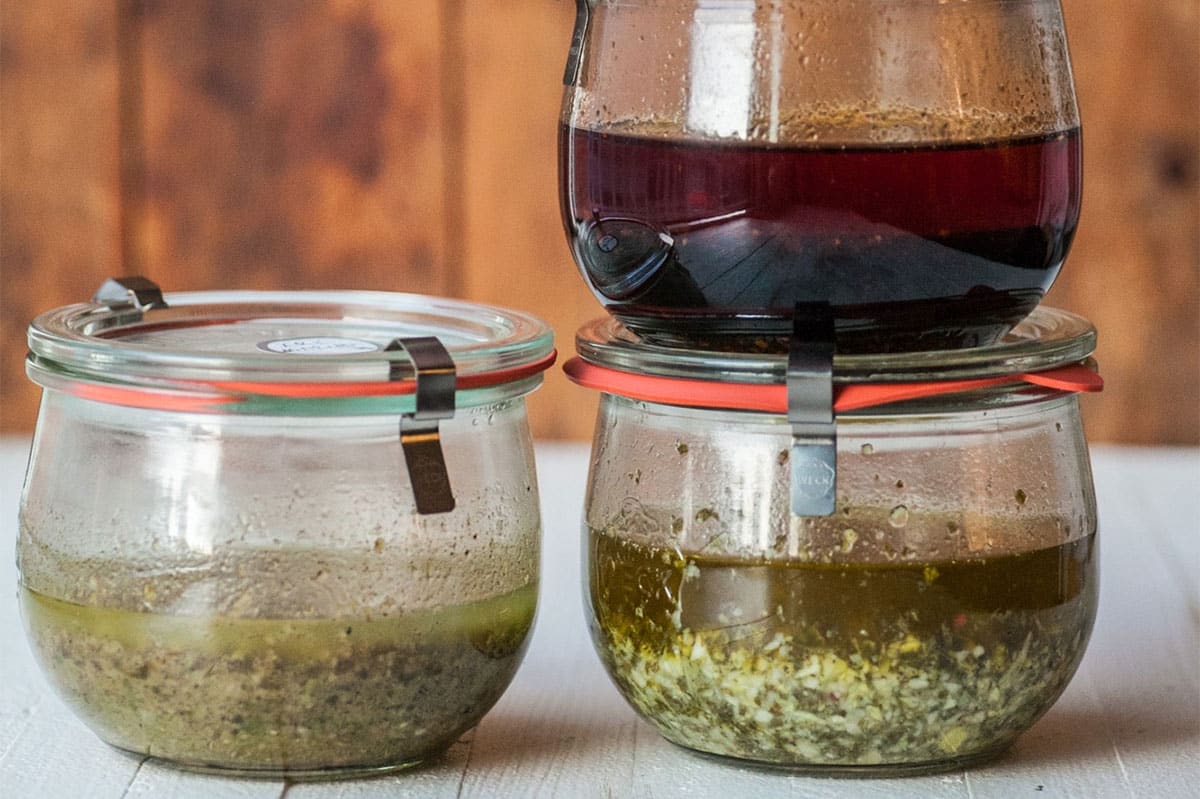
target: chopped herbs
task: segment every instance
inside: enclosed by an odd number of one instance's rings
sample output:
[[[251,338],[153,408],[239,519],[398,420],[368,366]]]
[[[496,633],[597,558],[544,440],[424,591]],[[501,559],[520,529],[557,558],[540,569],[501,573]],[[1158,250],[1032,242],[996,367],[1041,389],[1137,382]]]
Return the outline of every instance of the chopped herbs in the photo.
[[[484,715],[506,688],[519,664],[536,605],[536,582],[485,600],[418,610],[357,611],[345,616],[278,618],[255,615],[179,615],[102,600],[131,590],[124,586],[94,604],[68,602],[23,588],[22,605],[33,648],[52,683],[83,719],[105,740],[121,748],[196,766],[268,773],[383,768],[416,762],[444,750]],[[148,581],[140,595],[187,595],[175,574],[158,586]]]
[[[1075,671],[1091,628],[1096,602],[1092,537],[1028,553],[935,562],[892,561],[881,563],[739,560],[724,556],[681,557],[677,551],[628,541],[618,529],[591,533],[591,593],[597,642],[605,663],[627,699],[671,741],[702,751],[758,761],[834,769],[884,764],[893,768],[942,767],[1000,751],[1050,707]],[[842,552],[853,550],[853,540],[845,539]]]

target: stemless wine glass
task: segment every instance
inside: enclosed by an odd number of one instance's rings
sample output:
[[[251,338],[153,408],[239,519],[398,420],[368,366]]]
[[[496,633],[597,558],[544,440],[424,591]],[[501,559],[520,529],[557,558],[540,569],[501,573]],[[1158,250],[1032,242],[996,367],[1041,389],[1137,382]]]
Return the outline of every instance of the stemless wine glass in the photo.
[[[796,303],[827,303],[833,307],[840,350],[877,352],[977,346],[994,342],[1035,307],[1059,272],[1078,222],[1081,188],[1080,128],[1060,4],[1055,0],[581,0],[567,71],[560,140],[562,213],[574,257],[597,298],[629,328],[662,341],[736,334],[786,334]]]

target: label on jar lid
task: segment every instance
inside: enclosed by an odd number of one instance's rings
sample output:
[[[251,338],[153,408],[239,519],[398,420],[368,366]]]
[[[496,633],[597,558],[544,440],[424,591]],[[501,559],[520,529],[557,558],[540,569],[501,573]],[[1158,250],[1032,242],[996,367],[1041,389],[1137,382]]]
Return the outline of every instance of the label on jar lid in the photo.
[[[258,348],[272,353],[289,354],[322,355],[336,355],[361,353],[379,351],[381,347],[371,342],[358,339],[330,336],[307,337],[272,340],[258,343]]]

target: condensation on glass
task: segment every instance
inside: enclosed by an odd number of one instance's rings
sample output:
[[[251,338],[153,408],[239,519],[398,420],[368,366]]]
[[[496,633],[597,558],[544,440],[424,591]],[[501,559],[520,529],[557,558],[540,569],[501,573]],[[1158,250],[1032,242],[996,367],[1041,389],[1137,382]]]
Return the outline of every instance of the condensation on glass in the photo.
[[[546,324],[517,312],[435,298],[370,292],[207,292],[168,294],[159,302],[117,292],[43,314],[31,325],[28,373],[45,391],[21,503],[18,554],[22,609],[31,646],[52,685],[86,724],[113,746],[191,768],[261,775],[320,777],[386,771],[424,761],[448,747],[499,699],[523,656],[537,597],[540,523],[532,446],[524,400],[554,356]],[[423,353],[439,345],[450,367]]]
[[[836,505],[831,516],[799,516],[791,511],[793,432],[784,411],[769,409],[782,377],[783,356],[662,348],[607,319],[581,328],[577,344],[582,361],[567,364],[570,375],[602,392],[585,508],[587,594],[591,634],[608,672],[628,702],[669,740],[700,752],[814,772],[887,775],[950,769],[986,761],[1004,750],[1055,702],[1080,663],[1097,610],[1096,504],[1075,389],[1100,387],[1085,361],[1094,346],[1094,330],[1078,317],[1042,307],[993,348],[893,356],[839,356],[835,380],[842,395],[873,385],[888,390],[920,384],[918,397],[837,412]],[[980,381],[947,389],[945,381]]]
[[[1036,306],[1062,267],[1077,225],[1081,195],[1080,125],[1061,10],[1057,0],[869,0],[827,0],[712,2],[708,0],[582,1],[561,113],[560,188],[564,226],[578,267],[600,302],[632,328],[663,340],[688,340],[703,335],[785,333],[796,302],[828,302],[837,314],[839,345],[844,351],[912,350],[984,345],[995,341]]]

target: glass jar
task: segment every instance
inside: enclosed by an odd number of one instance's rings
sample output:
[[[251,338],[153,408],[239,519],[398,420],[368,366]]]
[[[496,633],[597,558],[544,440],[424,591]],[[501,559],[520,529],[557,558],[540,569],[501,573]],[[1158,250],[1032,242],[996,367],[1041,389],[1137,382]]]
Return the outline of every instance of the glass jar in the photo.
[[[1081,196],[1080,124],[1059,0],[806,0],[784,3],[777,0],[580,0],[561,115],[560,191],[563,222],[578,267],[599,301],[637,333],[685,340],[694,335],[786,333],[795,303],[825,302],[833,306],[842,352],[953,348],[993,343],[1036,306],[1059,272],[1077,226]]]
[[[567,374],[602,393],[585,508],[587,596],[593,641],[611,677],[630,704],[673,743],[706,753],[817,772],[883,775],[955,768],[986,760],[1003,750],[1053,704],[1080,663],[1097,608],[1095,498],[1076,392],[1101,387],[1088,363],[1095,332],[1086,320],[1042,307],[998,344],[986,349],[919,353],[911,357],[839,356],[836,363],[836,506],[830,516],[798,516],[790,510],[798,456],[781,386],[784,366],[779,355],[670,350],[647,342],[608,319],[581,328]]]
[[[82,720],[111,745],[192,768],[295,777],[322,777],[402,768],[438,754],[479,721],[503,693],[520,663],[534,615],[538,582],[540,521],[532,445],[524,400],[554,358],[551,330],[534,317],[503,309],[420,296],[369,292],[203,292],[154,298],[117,289],[103,299],[42,314],[30,325],[28,375],[45,389],[22,497],[17,548],[23,614],[31,646],[49,681]]]

